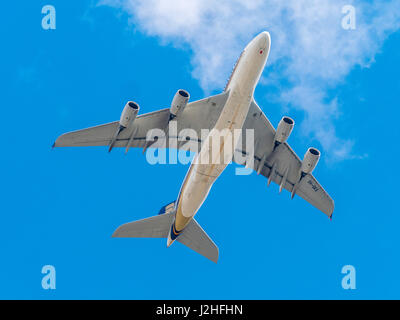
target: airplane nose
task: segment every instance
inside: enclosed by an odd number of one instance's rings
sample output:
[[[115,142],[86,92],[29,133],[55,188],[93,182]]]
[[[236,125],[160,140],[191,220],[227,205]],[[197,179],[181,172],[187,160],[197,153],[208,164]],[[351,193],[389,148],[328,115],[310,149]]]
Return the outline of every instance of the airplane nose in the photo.
[[[264,48],[265,50],[269,50],[270,45],[271,41],[270,35],[269,32],[265,31],[264,31],[258,36],[260,37],[259,41],[260,45],[260,47]]]

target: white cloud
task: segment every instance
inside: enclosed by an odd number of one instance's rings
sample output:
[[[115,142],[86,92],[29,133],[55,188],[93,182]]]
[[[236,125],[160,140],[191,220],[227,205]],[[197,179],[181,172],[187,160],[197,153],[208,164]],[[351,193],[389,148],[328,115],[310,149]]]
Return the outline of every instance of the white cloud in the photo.
[[[373,62],[386,37],[400,28],[400,1],[372,2],[333,0],[268,0],[243,0],[104,0],[100,3],[120,8],[130,14],[132,23],[140,30],[149,35],[159,37],[162,41],[178,46],[184,45],[189,46],[192,52],[193,76],[199,80],[201,86],[207,93],[216,89],[222,89],[234,63],[243,48],[254,35],[263,30],[269,30],[272,40],[271,53],[267,64],[268,72],[262,82],[269,86],[278,86],[282,92],[277,100],[290,107],[304,112],[305,118],[301,126],[303,134],[318,140],[331,159],[353,158],[352,151],[353,142],[337,136],[333,121],[339,116],[336,98],[328,95],[328,91],[340,84],[356,65],[367,67]],[[356,30],[343,30],[342,25],[342,7],[349,4],[356,8]]]

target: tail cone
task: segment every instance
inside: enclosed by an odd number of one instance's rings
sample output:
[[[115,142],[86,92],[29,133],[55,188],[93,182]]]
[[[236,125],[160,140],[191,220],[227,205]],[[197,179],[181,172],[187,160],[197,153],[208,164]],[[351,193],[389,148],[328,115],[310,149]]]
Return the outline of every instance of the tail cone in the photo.
[[[175,240],[172,240],[170,236],[171,235],[168,235],[167,242],[167,247],[170,247]]]

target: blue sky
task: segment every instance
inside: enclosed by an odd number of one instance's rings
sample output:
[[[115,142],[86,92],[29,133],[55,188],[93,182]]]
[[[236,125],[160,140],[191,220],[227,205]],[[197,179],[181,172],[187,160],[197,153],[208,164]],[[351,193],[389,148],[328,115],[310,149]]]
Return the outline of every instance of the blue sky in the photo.
[[[2,256],[0,268],[0,298],[71,299],[101,298],[124,299],[315,299],[399,298],[400,269],[398,227],[400,220],[397,204],[398,182],[398,110],[400,37],[398,15],[386,16],[390,6],[370,9],[368,2],[355,2],[354,6],[362,11],[357,29],[345,40],[337,33],[326,41],[335,41],[340,48],[351,48],[330,65],[331,54],[300,64],[282,40],[300,20],[296,20],[299,14],[289,16],[286,27],[271,24],[280,14],[227,35],[217,30],[202,30],[192,21],[202,21],[200,16],[190,16],[184,25],[165,27],[161,22],[173,19],[162,6],[155,8],[156,23],[148,17],[144,2],[108,1],[99,6],[93,1],[66,2],[55,0],[51,2],[33,1],[6,2],[0,32],[3,45],[0,53],[3,125],[0,245]],[[149,165],[141,150],[130,149],[128,156],[120,149],[108,154],[106,148],[71,148],[51,150],[52,142],[62,133],[118,119],[126,100],[138,101],[142,113],[168,107],[177,88],[188,89],[192,101],[221,90],[240,51],[251,38],[264,29],[271,30],[271,56],[255,94],[258,103],[275,126],[284,113],[297,121],[289,142],[300,157],[311,144],[325,151],[314,174],[334,199],[336,207],[333,222],[297,196],[293,201],[287,192],[279,193],[276,184],[267,188],[267,181],[256,175],[235,177],[233,164],[221,176],[197,216],[198,221],[220,248],[220,260],[216,265],[178,243],[167,249],[163,239],[111,239],[112,232],[121,224],[156,214],[161,206],[175,200],[188,167],[183,165]],[[43,290],[41,268],[46,264],[56,266],[57,290]],[[47,3],[56,7],[57,30],[43,30],[41,9]],[[357,290],[343,290],[341,268],[349,264],[356,268]],[[293,46],[319,42],[318,33],[313,28],[304,41],[295,42]],[[182,274],[185,282],[176,292],[169,289]],[[214,36],[216,50],[208,52],[203,45]],[[203,71],[202,54],[207,56],[211,69]],[[222,22],[229,26],[234,16],[224,15]],[[206,8],[197,9],[209,17]],[[304,52],[314,52],[313,45]]]

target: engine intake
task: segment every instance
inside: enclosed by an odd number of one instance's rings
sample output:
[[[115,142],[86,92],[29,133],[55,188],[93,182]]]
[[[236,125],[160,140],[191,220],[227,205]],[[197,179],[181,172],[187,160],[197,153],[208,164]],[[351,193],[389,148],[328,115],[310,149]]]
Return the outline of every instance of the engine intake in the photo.
[[[279,144],[282,143],[286,142],[292,131],[294,126],[294,120],[289,117],[285,116],[281,120],[278,125],[275,136],[274,141]]]
[[[190,96],[188,92],[182,89],[179,89],[176,93],[172,101],[170,109],[170,119],[177,117],[179,113],[181,113],[186,106],[189,100]]]
[[[121,127],[126,128],[130,126],[134,121],[139,111],[139,105],[133,101],[129,101],[125,106],[121,115],[120,120],[119,122]]]
[[[304,158],[302,162],[301,168],[301,172],[307,174],[312,172],[316,166],[319,160],[320,156],[320,151],[315,148],[309,148],[305,154]]]

